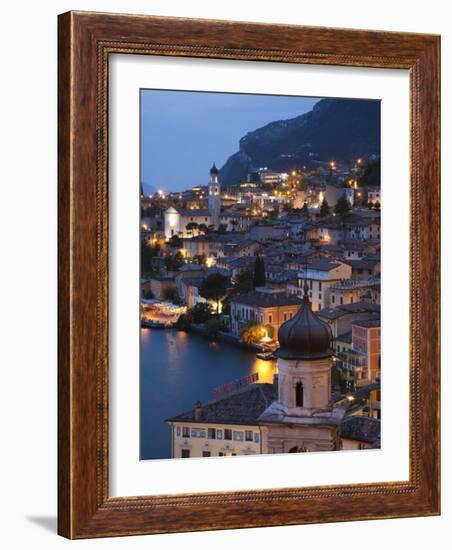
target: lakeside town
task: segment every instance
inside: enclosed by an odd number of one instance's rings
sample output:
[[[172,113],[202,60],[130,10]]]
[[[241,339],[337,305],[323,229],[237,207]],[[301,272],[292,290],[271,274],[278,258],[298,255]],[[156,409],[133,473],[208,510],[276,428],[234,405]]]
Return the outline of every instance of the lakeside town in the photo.
[[[148,196],[141,187],[141,326],[152,331],[177,330],[194,337],[249,348],[262,360],[276,365],[273,383],[260,382],[255,374],[216,389],[211,401],[202,404],[193,392],[193,407],[165,419],[171,428],[171,457],[178,458],[355,449],[378,449],[380,445],[380,214],[379,155],[359,156],[348,162],[331,159],[305,169],[295,168],[281,172],[262,167],[248,173],[242,182],[225,185],[215,164],[206,167],[206,183],[176,192],[159,190]]]

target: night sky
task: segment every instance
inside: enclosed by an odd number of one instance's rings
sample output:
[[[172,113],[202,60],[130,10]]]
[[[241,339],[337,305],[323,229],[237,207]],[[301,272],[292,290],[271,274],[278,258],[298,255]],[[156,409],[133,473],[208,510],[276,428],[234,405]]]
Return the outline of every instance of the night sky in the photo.
[[[141,180],[146,186],[150,185],[166,191],[182,191],[196,185],[207,184],[211,165],[214,160],[219,169],[230,155],[238,151],[240,138],[248,132],[274,121],[292,118],[311,110],[319,98],[221,93],[150,90],[141,90]],[[151,190],[145,187],[145,193]]]

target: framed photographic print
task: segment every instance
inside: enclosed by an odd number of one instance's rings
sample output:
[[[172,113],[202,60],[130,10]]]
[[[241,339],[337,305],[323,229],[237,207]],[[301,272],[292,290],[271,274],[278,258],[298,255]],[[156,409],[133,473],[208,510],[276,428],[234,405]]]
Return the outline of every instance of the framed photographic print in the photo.
[[[70,12],[59,16],[59,534],[79,538],[416,516],[439,514],[439,36],[81,12]]]

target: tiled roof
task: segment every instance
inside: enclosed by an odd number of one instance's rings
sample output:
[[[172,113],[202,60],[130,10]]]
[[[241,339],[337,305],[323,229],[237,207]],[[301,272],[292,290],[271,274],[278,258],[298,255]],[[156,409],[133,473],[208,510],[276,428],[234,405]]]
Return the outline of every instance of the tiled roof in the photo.
[[[342,422],[340,428],[340,434],[342,438],[350,439],[376,444],[380,439],[381,427],[380,420],[362,416],[346,416]]]
[[[352,331],[351,331],[342,334],[336,338],[336,341],[338,341],[346,343],[351,343],[352,341]]]
[[[193,409],[169,419],[172,421],[184,421],[204,423],[247,424],[254,424],[271,403],[277,399],[277,385],[265,383],[266,384],[253,384],[233,394],[201,406],[201,416],[199,420],[195,420],[195,414]]]
[[[208,217],[211,215],[208,209],[192,209],[176,208],[177,212],[182,216],[189,217]]]
[[[356,392],[354,395],[357,397],[369,398],[370,392],[375,390],[379,390],[381,386],[380,387],[380,382],[378,381],[362,387],[358,390]]]
[[[358,260],[346,259],[342,260],[343,262],[344,263],[350,266],[354,269],[373,269],[379,262],[380,264],[380,260],[376,259],[371,259],[365,258],[367,259],[356,259]]]
[[[381,308],[379,304],[373,304],[366,302],[358,302],[351,304],[347,304],[341,305],[336,308],[346,312],[359,313],[363,313],[367,312],[372,313],[380,313]]]
[[[233,243],[238,244],[243,242],[246,236],[242,233],[234,232],[228,232],[226,233],[209,233],[205,235],[199,235],[192,238],[183,239],[188,242],[212,242]]]
[[[330,320],[334,320],[340,317],[341,317],[347,313],[346,311],[343,311],[337,308],[324,308],[317,312],[319,316]]]
[[[366,319],[354,321],[353,320],[352,325],[353,325],[366,328],[375,328],[380,327],[381,323],[380,318],[376,319]]]
[[[330,271],[336,268],[340,267],[340,264],[332,261],[326,258],[317,258],[309,261],[307,267],[308,269],[320,271]]]
[[[355,302],[357,303],[340,305],[334,308],[324,308],[316,313],[321,317],[326,318],[332,320],[339,318],[348,313],[367,313],[374,319],[380,316],[380,304],[373,304],[366,302]]]
[[[301,305],[302,301],[301,299],[293,295],[282,292],[271,292],[253,291],[248,293],[235,296],[231,299],[231,303],[237,303],[265,308],[266,307],[274,307],[292,305]]]

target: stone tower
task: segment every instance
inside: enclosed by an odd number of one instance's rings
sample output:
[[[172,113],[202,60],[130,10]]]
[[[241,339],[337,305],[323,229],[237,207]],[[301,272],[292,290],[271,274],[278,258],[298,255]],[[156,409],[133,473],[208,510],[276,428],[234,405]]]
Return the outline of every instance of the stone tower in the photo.
[[[212,219],[212,224],[216,230],[218,229],[220,222],[221,199],[220,190],[220,185],[218,175],[218,170],[214,162],[210,172],[209,192],[208,201],[208,209]]]
[[[332,339],[330,327],[318,318],[312,310],[308,295],[307,285],[305,285],[303,303],[297,315],[282,325],[278,336],[280,347],[277,352],[279,373],[278,400],[288,416],[310,416],[315,412],[331,410],[331,399]]]
[[[275,453],[338,450],[340,447],[339,426],[345,411],[334,406],[331,399],[331,372],[333,363],[332,334],[329,326],[320,320],[312,310],[307,285],[305,285],[303,303],[295,316],[280,326],[278,337],[280,346],[275,354],[278,358],[278,397],[261,416],[260,420],[268,429],[265,443],[269,453]]]

